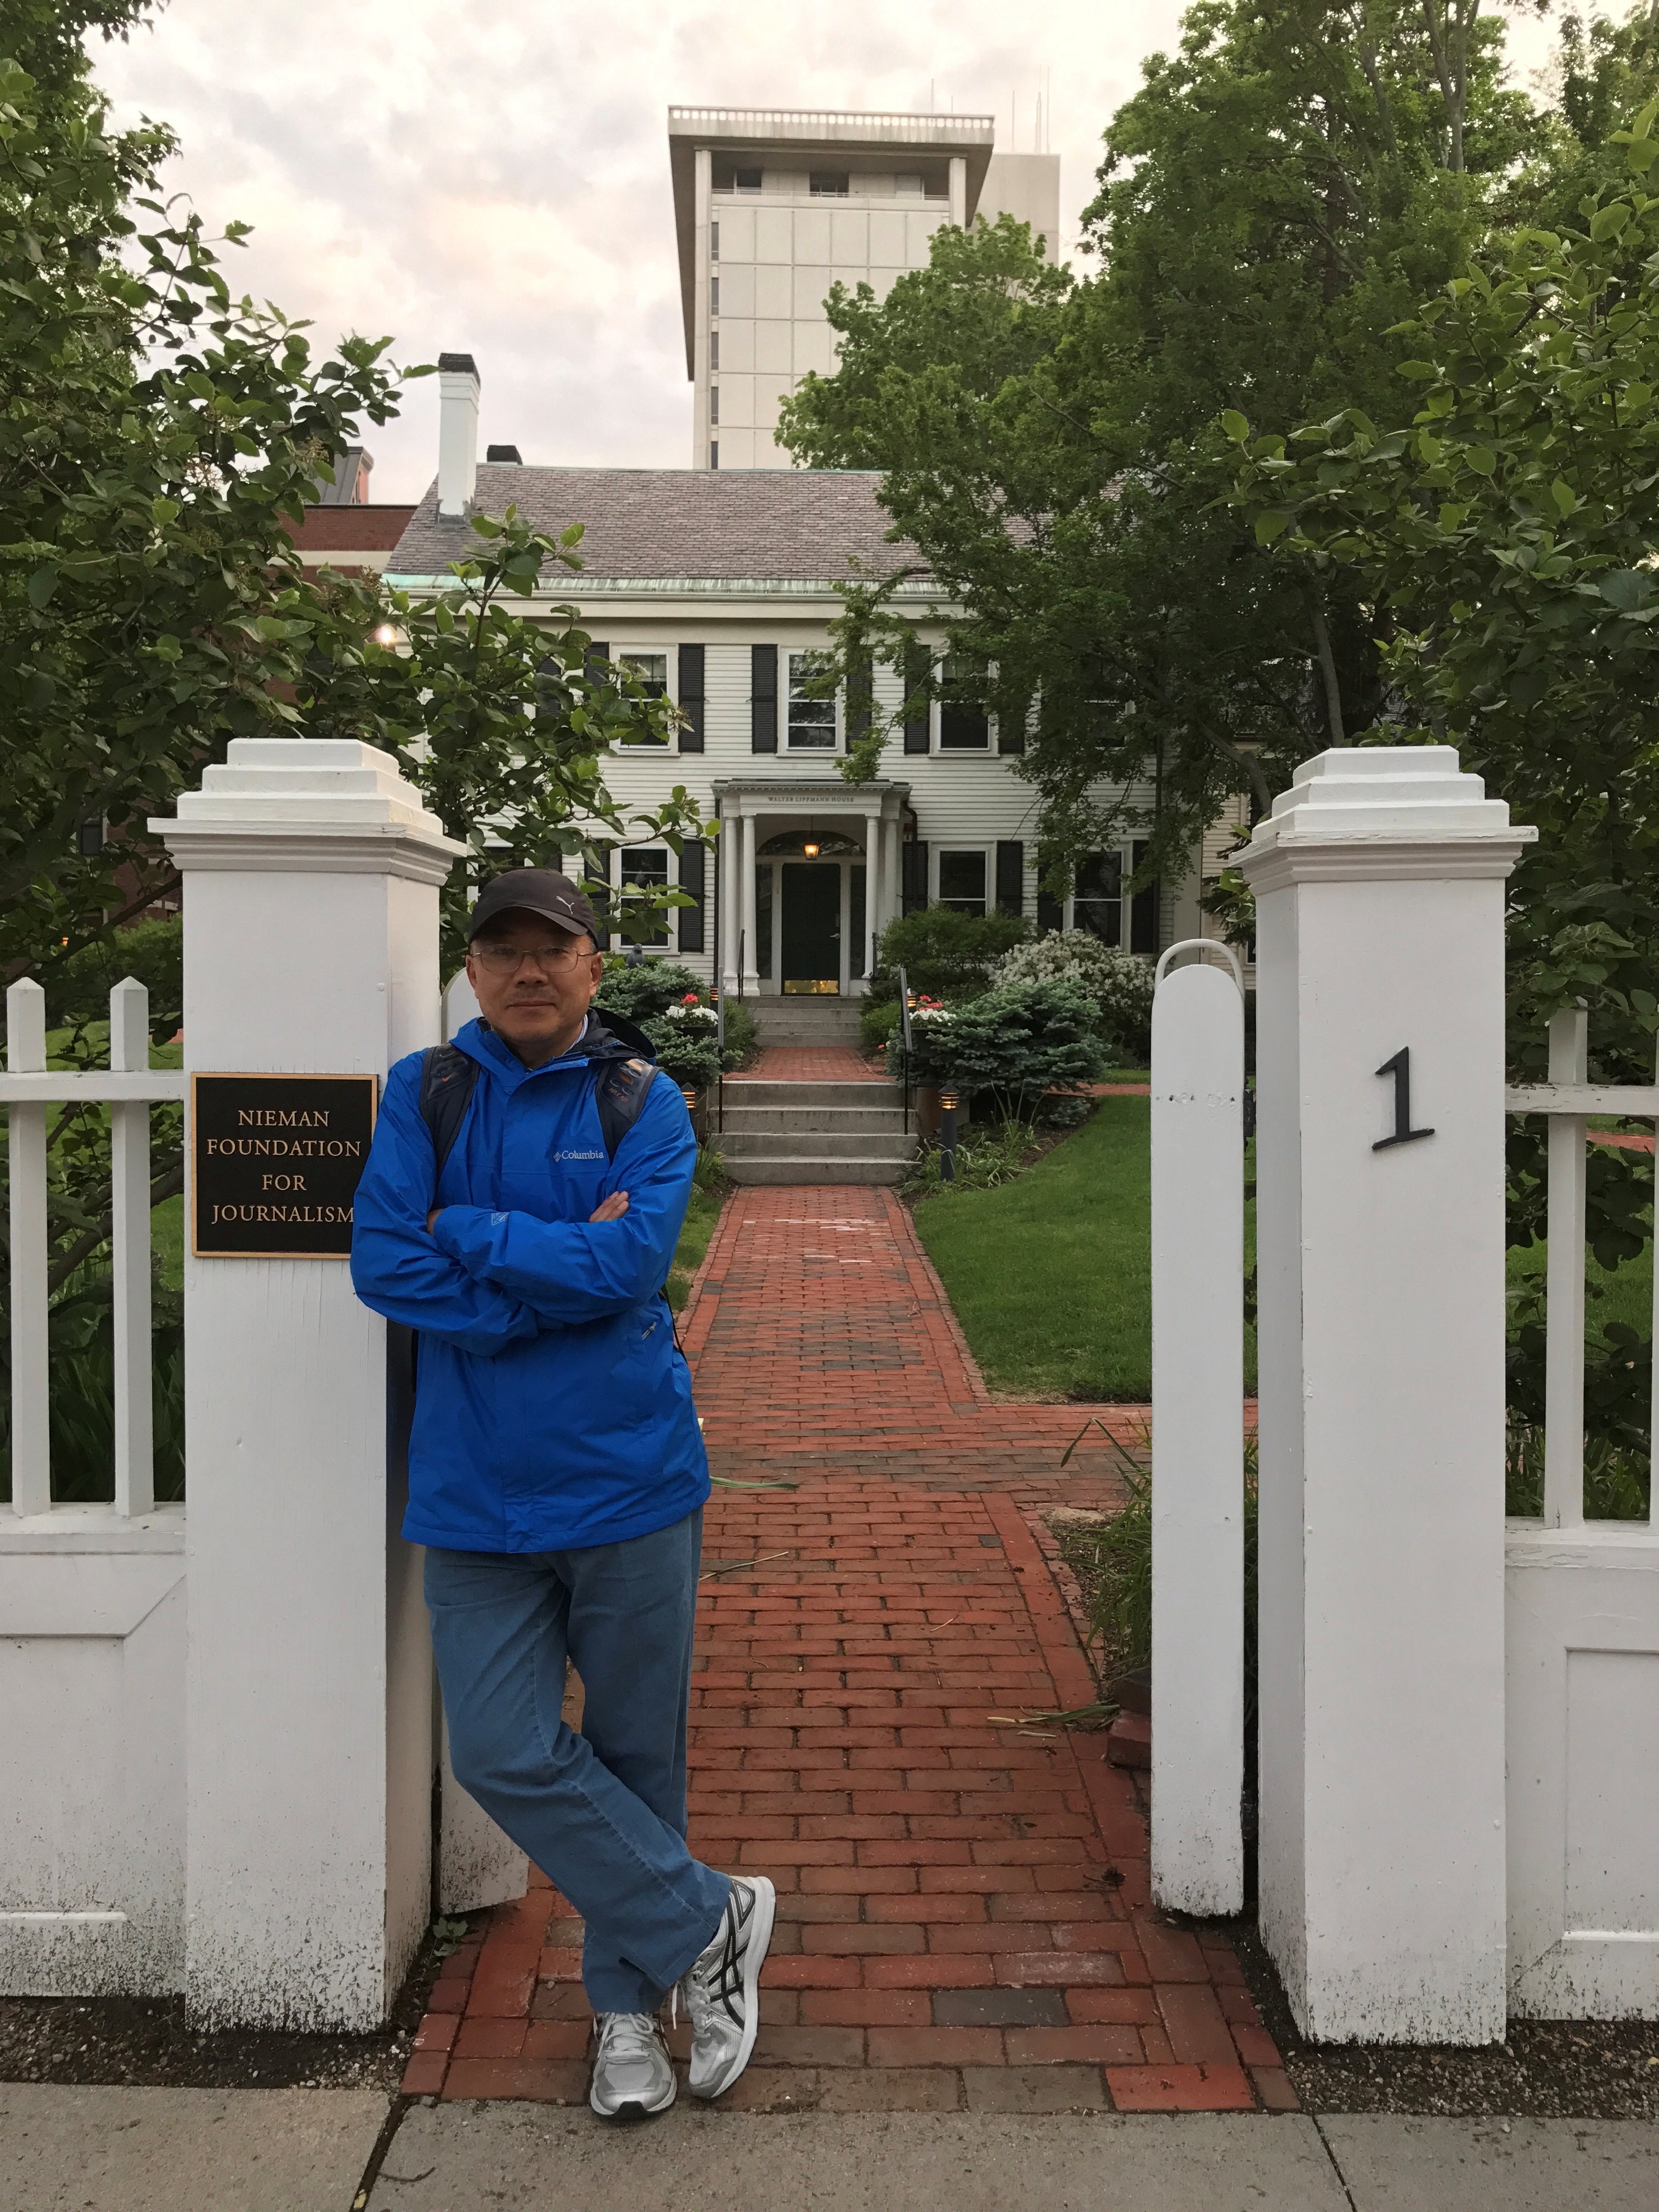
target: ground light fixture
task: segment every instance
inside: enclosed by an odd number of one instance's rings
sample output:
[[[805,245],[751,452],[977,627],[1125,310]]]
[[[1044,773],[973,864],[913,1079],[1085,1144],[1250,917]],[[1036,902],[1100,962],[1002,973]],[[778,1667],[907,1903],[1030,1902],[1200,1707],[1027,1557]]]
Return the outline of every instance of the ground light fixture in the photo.
[[[957,1134],[957,1118],[959,1103],[958,1094],[953,1090],[945,1090],[940,1094],[941,1122],[940,1142],[940,1182],[954,1182]]]

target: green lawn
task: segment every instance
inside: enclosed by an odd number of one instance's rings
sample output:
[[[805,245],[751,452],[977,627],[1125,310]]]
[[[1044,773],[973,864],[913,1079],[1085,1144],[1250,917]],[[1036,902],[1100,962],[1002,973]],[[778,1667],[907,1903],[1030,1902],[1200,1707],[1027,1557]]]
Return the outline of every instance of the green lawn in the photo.
[[[1150,1396],[1149,1102],[1139,1097],[1103,1098],[1091,1120],[1024,1176],[994,1190],[941,1194],[917,1205],[915,1223],[988,1383],[999,1392],[1035,1398],[1144,1401]],[[1594,1341],[1608,1321],[1626,1321],[1645,1337],[1652,1327],[1652,1244],[1611,1275],[1589,1261],[1589,1280],[1608,1294],[1588,1300],[1587,1334]],[[1511,1285],[1543,1268],[1547,1252],[1541,1244],[1509,1255]],[[1255,1388],[1255,1331],[1246,1330],[1246,1388]],[[1254,1206],[1246,1213],[1247,1263],[1254,1244]]]
[[[942,1194],[917,1205],[915,1218],[922,1242],[939,1273],[975,1358],[993,1390],[1025,1396],[1143,1401],[1150,1396],[1149,1101],[1138,1097],[1103,1098],[1091,1119],[1024,1175],[994,1190]]]

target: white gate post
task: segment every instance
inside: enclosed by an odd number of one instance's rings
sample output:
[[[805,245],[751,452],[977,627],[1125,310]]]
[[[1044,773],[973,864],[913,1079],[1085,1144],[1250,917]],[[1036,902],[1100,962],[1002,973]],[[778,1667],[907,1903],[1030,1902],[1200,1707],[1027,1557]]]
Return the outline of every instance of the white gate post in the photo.
[[[1233,1915],[1243,1906],[1243,1005],[1239,982],[1212,966],[1188,966],[1158,981],[1152,1022],[1152,1887],[1159,1905],[1200,1915]]]
[[[386,1326],[355,1299],[344,1259],[193,1258],[187,1231],[185,1267],[189,1617],[186,1995],[197,2021],[318,2031],[368,2029],[380,2023],[423,1929],[429,1899],[433,1692],[417,1550],[400,1540],[402,1470],[390,1468]],[[384,753],[355,741],[240,739],[158,830],[185,875],[185,1052],[190,1071],[383,1073],[404,1053],[437,1040],[439,889],[460,851]]]
[[[1316,2039],[1485,2043],[1504,2034],[1504,883],[1528,839],[1447,746],[1333,750],[1304,764],[1239,860],[1256,896],[1260,1413],[1260,1922],[1302,2030]]]

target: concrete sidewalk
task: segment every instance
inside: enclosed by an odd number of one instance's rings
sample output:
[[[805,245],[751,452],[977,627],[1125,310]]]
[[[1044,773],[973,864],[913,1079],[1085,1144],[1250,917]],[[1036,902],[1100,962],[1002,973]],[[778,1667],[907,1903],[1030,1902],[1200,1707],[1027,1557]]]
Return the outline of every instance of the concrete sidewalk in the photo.
[[[684,2212],[703,2202],[735,2212],[1007,2212],[1035,2204],[1044,2212],[1650,2212],[1659,2201],[1659,2128],[1642,2123],[1199,2115],[806,2114],[786,2118],[679,2106],[662,2121],[629,2130],[604,2128],[586,2112],[523,2102],[459,2102],[408,2108],[391,2141],[363,2212]],[[152,2089],[0,2085],[0,2205],[12,2212],[350,2212],[391,2104],[370,2092]]]

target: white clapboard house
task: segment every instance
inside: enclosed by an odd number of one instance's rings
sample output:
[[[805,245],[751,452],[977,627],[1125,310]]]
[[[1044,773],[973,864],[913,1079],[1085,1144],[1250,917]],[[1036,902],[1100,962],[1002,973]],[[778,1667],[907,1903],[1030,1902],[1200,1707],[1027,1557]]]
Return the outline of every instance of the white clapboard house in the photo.
[[[805,696],[810,657],[843,608],[834,586],[857,564],[866,576],[915,562],[914,550],[890,544],[875,474],[842,471],[558,468],[477,456],[479,376],[470,355],[442,356],[440,469],[386,564],[387,581],[417,594],[441,589],[448,566],[477,545],[467,518],[515,507],[541,530],[585,524],[580,574],[550,574],[522,614],[574,603],[598,648],[665,688],[686,716],[675,747],[625,749],[607,759],[606,779],[623,809],[655,805],[678,781],[719,825],[718,839],[676,856],[664,846],[623,845],[609,854],[612,882],[669,882],[694,899],[669,915],[663,943],[696,972],[748,997],[860,995],[880,931],[891,918],[936,902],[977,914],[1002,908],[1051,927],[1088,927],[1112,944],[1147,954],[1201,928],[1197,878],[1125,898],[1133,843],[1091,856],[1063,903],[1038,894],[1036,793],[1018,773],[1021,733],[1001,731],[972,702],[952,703],[946,667],[941,698],[888,744],[873,781],[852,785],[837,772],[847,739],[844,703]],[[895,605],[915,609],[919,644],[944,652],[938,595],[924,575],[899,585]],[[878,695],[899,705],[898,677],[878,669]]]

